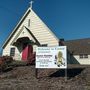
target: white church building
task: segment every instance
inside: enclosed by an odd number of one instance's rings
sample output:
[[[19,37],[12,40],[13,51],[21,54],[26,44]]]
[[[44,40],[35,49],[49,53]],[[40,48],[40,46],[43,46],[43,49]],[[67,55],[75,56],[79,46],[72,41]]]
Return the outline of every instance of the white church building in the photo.
[[[34,52],[35,54],[36,47],[39,46],[59,46],[59,40],[54,34],[47,26],[39,17],[32,9],[32,5],[25,13],[12,32],[3,45],[3,56],[8,55],[8,56],[12,56],[15,60],[24,60],[24,61],[28,59]]]
[[[57,38],[57,36],[55,36],[55,35],[47,26],[39,17],[32,9],[32,1],[31,3],[31,7],[28,8],[28,9],[23,16],[14,29],[10,35],[6,40],[3,45],[3,54],[1,55],[6,56],[6,55],[8,56],[12,56],[15,60],[19,60],[26,61],[35,54],[36,50],[36,47],[41,46],[55,46],[66,45],[68,48],[69,53],[68,54],[68,63],[70,63],[74,64],[78,62],[80,64],[90,64],[90,49],[89,44],[87,50],[85,49],[87,45],[81,46],[84,45],[79,43],[81,40],[78,42],[79,44],[69,41],[70,42],[65,42],[65,44],[63,43],[61,39]],[[80,55],[88,55],[85,59],[79,58]],[[82,49],[79,50],[78,47]],[[85,41],[87,41],[86,39]],[[84,41],[83,43],[85,43]],[[72,50],[71,48],[72,46]],[[76,50],[75,48],[76,46]],[[75,53],[76,52],[78,53]]]

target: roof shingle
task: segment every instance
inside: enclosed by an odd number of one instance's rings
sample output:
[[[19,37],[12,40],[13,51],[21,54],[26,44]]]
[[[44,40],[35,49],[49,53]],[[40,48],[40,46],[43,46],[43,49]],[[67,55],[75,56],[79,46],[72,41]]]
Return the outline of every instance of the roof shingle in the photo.
[[[71,53],[75,54],[73,55],[86,54],[90,54],[90,38],[85,38],[87,39],[81,39],[73,40],[65,41],[64,43],[68,48],[68,49],[70,52]]]

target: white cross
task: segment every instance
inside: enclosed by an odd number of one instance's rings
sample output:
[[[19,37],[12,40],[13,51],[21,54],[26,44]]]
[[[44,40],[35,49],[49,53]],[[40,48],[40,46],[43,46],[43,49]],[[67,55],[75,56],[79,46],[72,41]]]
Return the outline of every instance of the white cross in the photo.
[[[33,5],[34,1],[31,1],[30,4],[30,8],[32,8],[32,3]]]

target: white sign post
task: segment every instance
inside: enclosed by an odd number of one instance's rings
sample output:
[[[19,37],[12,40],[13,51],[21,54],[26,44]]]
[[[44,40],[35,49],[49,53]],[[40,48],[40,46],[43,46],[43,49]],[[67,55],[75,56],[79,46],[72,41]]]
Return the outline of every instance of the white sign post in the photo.
[[[36,69],[41,68],[54,68],[61,69],[59,68],[64,69],[65,69],[65,76],[67,79],[67,72],[66,74],[67,70],[67,47],[65,46],[58,46],[56,47],[37,47],[36,50]]]

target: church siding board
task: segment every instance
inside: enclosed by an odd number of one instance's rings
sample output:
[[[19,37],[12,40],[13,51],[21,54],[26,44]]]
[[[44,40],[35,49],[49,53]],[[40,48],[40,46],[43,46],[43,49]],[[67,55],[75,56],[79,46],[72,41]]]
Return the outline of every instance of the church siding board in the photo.
[[[37,45],[33,45],[33,52],[36,52]]]
[[[74,57],[79,63],[83,65],[84,64],[90,65],[90,55],[88,55],[88,58],[84,58],[80,59],[79,56],[80,55],[73,55]],[[74,60],[73,59],[73,61],[74,61]]]
[[[58,42],[58,40],[56,39],[56,37],[54,37],[54,35],[50,31],[49,28],[43,23],[42,20],[40,20],[38,17],[37,18],[34,12],[31,13],[32,18],[31,21],[33,21],[33,22],[31,22],[31,27],[30,30],[32,31],[38,40],[39,40],[41,44],[46,43],[50,44],[49,39],[51,41],[51,38],[52,38],[52,41],[55,41],[55,43],[53,43],[57,45]],[[36,27],[38,27],[36,28]],[[48,42],[47,41],[48,41]],[[49,43],[48,42],[49,42]],[[51,44],[52,44],[52,43]]]
[[[13,58],[16,60],[20,60],[21,58],[21,52],[19,52],[18,48],[21,49],[21,47],[17,47],[19,48],[15,47],[15,56]]]
[[[4,50],[3,48],[3,56],[8,55],[9,56],[10,55],[9,48],[5,48]]]

